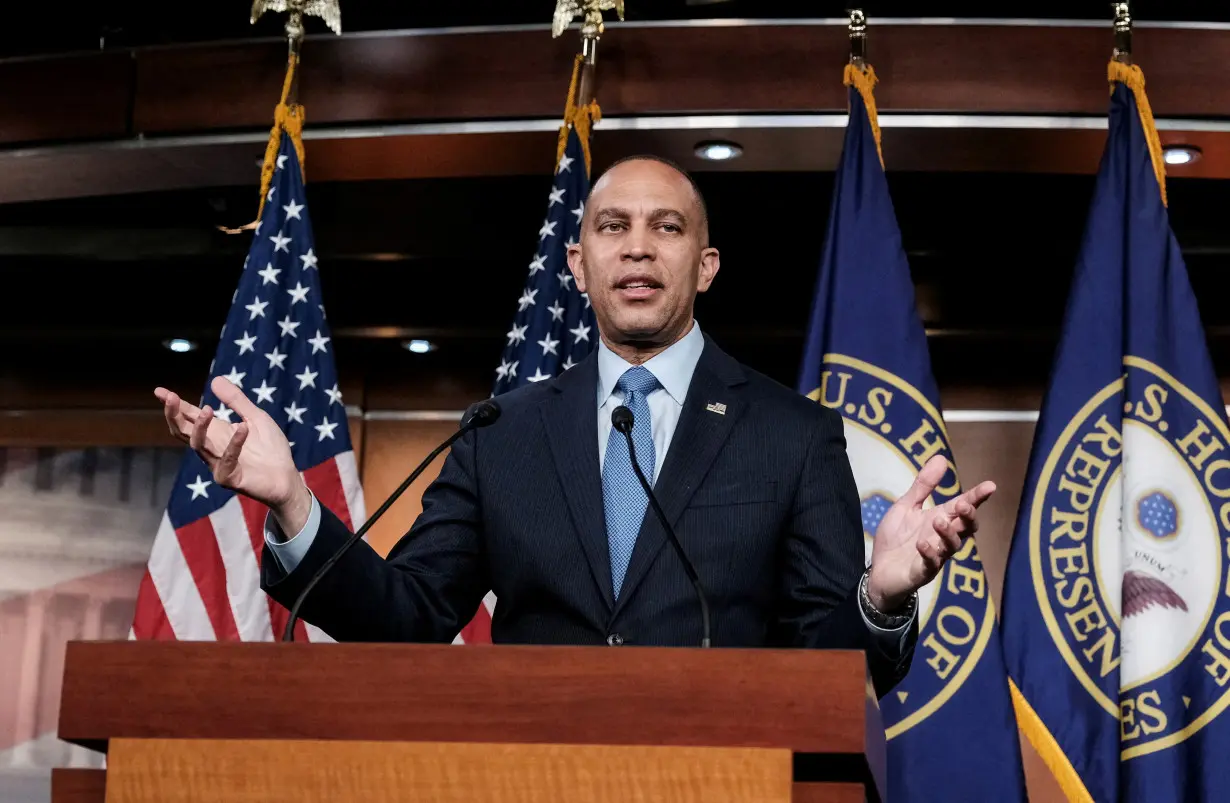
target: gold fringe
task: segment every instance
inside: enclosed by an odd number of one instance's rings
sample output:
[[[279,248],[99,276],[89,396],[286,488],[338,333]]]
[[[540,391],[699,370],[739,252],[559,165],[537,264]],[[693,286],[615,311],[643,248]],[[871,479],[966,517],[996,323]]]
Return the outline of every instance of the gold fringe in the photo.
[[[300,104],[288,104],[287,100],[291,88],[298,59],[298,55],[290,57],[279,102],[275,108],[274,121],[267,147],[261,173],[260,198],[256,220],[237,228],[218,227],[227,234],[236,234],[258,228],[276,167],[282,132],[284,131],[290,136],[297,155],[302,176],[305,171],[305,152],[302,140],[302,133],[305,116],[304,107]]]
[[[869,120],[882,168],[884,164],[881,146],[881,137],[874,94],[874,87],[878,80],[873,69],[870,65],[866,65],[865,69],[859,69],[855,64],[847,64],[844,69],[843,80],[845,86],[853,86],[861,95],[868,112]]]
[[[588,104],[578,107],[575,102],[583,59],[579,53],[575,58],[566,104],[563,121],[558,135],[556,164],[558,165],[565,153],[569,129],[575,129],[583,151],[587,175],[591,173],[592,161],[590,146],[590,137],[593,124],[601,120],[601,110],[596,100],[591,100]]]
[[[1012,680],[1009,678],[1009,687],[1018,726],[1044,761],[1063,792],[1069,803],[1093,803],[1093,799],[1080,777],[1049,731]]]
[[[1113,82],[1122,82],[1134,93],[1142,126],[1146,137],[1161,195],[1162,204],[1167,206],[1165,167],[1160,140],[1145,90],[1145,79],[1139,66],[1111,60],[1108,66],[1108,80],[1112,85],[1111,89],[1113,93]]]

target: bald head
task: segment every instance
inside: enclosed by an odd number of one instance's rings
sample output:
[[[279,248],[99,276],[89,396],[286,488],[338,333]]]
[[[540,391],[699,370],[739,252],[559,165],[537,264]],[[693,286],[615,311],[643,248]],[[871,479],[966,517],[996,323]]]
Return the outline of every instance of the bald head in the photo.
[[[636,168],[646,168],[661,177],[669,179],[669,173],[682,180],[693,208],[689,210],[679,210],[687,216],[690,226],[699,236],[702,248],[709,245],[707,207],[700,189],[692,176],[678,164],[667,158],[651,154],[637,154],[618,159],[606,168],[593,185],[586,206],[582,229],[591,219],[590,215],[597,210],[602,190],[610,184],[637,173]]]

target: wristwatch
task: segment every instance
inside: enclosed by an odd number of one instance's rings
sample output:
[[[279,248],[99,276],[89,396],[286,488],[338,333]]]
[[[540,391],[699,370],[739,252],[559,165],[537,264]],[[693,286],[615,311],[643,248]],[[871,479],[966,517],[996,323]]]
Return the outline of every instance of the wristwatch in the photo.
[[[890,614],[882,612],[871,603],[868,593],[870,566],[863,574],[860,581],[858,593],[861,607],[864,613],[870,622],[880,628],[888,630],[899,629],[910,621],[914,615],[917,607],[918,596],[917,591],[913,592],[899,611]]]

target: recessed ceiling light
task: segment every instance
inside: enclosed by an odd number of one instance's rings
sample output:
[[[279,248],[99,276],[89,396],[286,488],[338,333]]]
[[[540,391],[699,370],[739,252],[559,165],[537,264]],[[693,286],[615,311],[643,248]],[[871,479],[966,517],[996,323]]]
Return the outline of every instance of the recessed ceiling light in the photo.
[[[1196,162],[1201,157],[1201,151],[1198,147],[1185,145],[1169,145],[1163,147],[1163,157],[1166,164],[1171,165],[1184,165]]]
[[[422,354],[436,350],[437,346],[430,341],[422,339],[415,339],[409,341],[404,344],[405,348],[413,353]]]
[[[709,141],[699,143],[695,148],[696,155],[703,159],[714,161],[724,161],[737,158],[743,154],[742,148],[736,143],[728,141]]]
[[[196,344],[189,340],[181,338],[177,338],[164,341],[163,345],[170,350],[177,353],[185,353],[195,350]]]

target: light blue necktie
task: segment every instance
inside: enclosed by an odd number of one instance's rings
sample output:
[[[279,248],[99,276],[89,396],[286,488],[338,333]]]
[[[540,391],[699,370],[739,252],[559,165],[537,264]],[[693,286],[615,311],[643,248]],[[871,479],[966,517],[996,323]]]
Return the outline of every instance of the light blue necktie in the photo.
[[[614,596],[617,600],[648,504],[648,498],[633,469],[625,435],[612,426],[605,453],[603,469],[603,492]],[[632,434],[638,464],[650,485],[654,483],[655,454],[650,410],[647,401],[648,394],[660,386],[657,378],[644,366],[636,366],[627,370],[617,382],[617,387],[624,392],[623,404],[632,412],[634,419]]]

